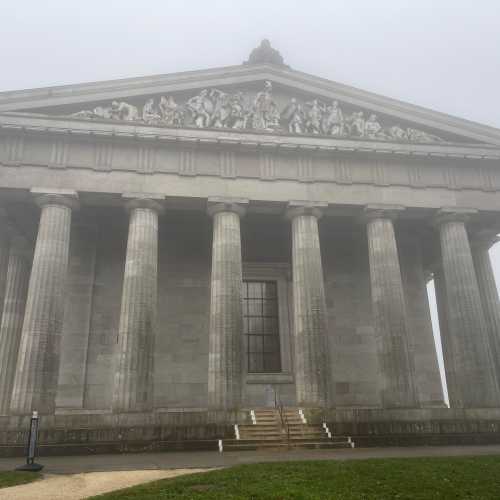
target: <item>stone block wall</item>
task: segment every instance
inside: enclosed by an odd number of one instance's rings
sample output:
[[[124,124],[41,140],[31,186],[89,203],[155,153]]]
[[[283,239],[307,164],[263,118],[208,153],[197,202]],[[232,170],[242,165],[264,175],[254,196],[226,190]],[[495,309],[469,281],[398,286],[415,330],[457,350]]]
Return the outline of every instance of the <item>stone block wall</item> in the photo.
[[[367,244],[363,225],[335,224],[325,218],[321,221],[320,232],[325,279],[325,290],[327,303],[329,326],[329,345],[332,370],[331,395],[336,407],[375,407],[380,406],[378,378],[378,362],[371,314],[370,285]]]

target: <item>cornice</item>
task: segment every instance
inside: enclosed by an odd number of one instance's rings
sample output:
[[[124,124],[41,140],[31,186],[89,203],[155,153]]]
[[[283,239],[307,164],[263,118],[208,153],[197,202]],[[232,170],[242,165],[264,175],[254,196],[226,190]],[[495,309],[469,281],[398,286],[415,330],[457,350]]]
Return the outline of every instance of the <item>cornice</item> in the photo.
[[[500,159],[500,147],[473,144],[461,145],[446,143],[427,144],[407,143],[353,139],[341,139],[311,136],[300,136],[267,132],[238,131],[189,128],[172,128],[102,121],[86,121],[64,117],[55,117],[37,114],[15,113],[0,113],[0,131],[19,131],[30,133],[52,135],[64,135],[154,141],[200,145],[205,144],[240,147],[256,150],[281,151],[368,153],[398,156],[496,160]]]
[[[200,78],[206,79],[207,82],[220,78],[222,74],[229,76],[233,75],[255,73],[255,69],[249,66],[231,66],[202,70],[189,71],[169,74],[90,82],[57,86],[0,92],[0,110],[11,109],[21,109],[54,105],[62,105],[68,102],[75,103],[95,100],[95,94],[109,92],[118,97],[140,95],[144,93],[151,93],[162,92],[167,85],[170,90],[170,84],[174,85],[173,90],[177,90],[175,86],[181,86],[181,89],[189,88],[189,84],[195,80],[197,87],[200,83]]]

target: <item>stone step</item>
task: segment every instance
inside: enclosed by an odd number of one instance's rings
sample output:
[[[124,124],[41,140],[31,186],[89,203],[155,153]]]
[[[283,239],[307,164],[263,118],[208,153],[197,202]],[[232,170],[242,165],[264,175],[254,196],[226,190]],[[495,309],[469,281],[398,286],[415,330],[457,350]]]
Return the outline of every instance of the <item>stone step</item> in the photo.
[[[317,432],[322,432],[326,433],[324,429],[320,427],[316,427],[304,425],[289,425],[288,427],[291,431],[298,432],[305,431],[305,430]]]
[[[325,433],[317,432],[303,431],[305,432],[292,432],[286,433],[285,431],[285,434],[288,434],[293,437],[294,436],[312,436],[327,437],[329,436]]]
[[[308,431],[325,433],[326,435],[326,431],[323,428],[303,426],[291,426],[291,425],[287,427],[292,431],[295,432],[299,432]]]
[[[255,437],[251,436],[240,436],[240,440],[232,439],[224,440],[224,442],[230,442],[235,441],[245,443],[253,443],[261,441],[267,441],[265,442],[274,441],[287,442],[288,440],[287,435],[272,435]],[[306,435],[302,436],[290,436],[290,441],[297,442],[314,442],[312,441],[324,442],[341,443],[348,442],[346,438],[333,438],[331,439],[326,436],[309,436]]]
[[[259,437],[276,436],[281,436],[286,435],[280,430],[274,430],[276,431],[262,432],[258,433],[246,432],[240,433],[240,437],[249,437],[253,439],[258,439]]]
[[[285,428],[289,427],[287,428],[292,432],[303,432],[307,431],[324,433],[326,434],[325,430],[322,428],[313,428],[306,426],[293,426],[289,425],[291,426],[284,426]]]
[[[240,431],[247,431],[245,430],[253,431],[257,431],[262,430],[262,431],[281,428],[282,426],[276,423],[268,425],[258,425],[260,424],[250,426],[240,427],[239,426]]]
[[[278,427],[272,427],[274,428],[262,429],[258,429],[252,430],[248,429],[244,430],[240,430],[240,435],[242,434],[257,435],[273,433],[281,433],[282,429]]]
[[[224,449],[229,450],[283,449],[296,448],[351,448],[346,436],[336,436],[329,439],[323,426],[317,424],[311,425],[304,423],[297,409],[287,409],[280,415],[277,409],[254,409],[256,424],[244,424],[239,426],[239,440],[224,440]]]
[[[280,432],[273,432],[275,433],[257,434],[240,434],[240,438],[243,439],[251,439],[253,440],[273,438],[280,439],[286,437],[285,435]]]
[[[274,429],[278,427],[282,428],[281,427],[281,424],[278,422],[271,422],[273,423],[258,424],[246,425],[248,424],[238,426],[239,429],[244,429],[242,430],[249,429],[254,429],[252,430],[259,429],[264,429],[262,430],[269,429]]]
[[[239,428],[252,428],[267,427],[274,426],[278,425],[278,422],[274,421],[270,422],[267,422],[263,423],[259,422],[256,424],[241,424],[240,423]]]
[[[329,438],[326,434],[310,433],[300,433],[287,435],[286,433],[280,432],[270,432],[268,433],[261,433],[257,434],[249,433],[240,433],[240,441],[249,440],[259,440],[263,439],[267,440],[272,439],[285,440],[289,439],[294,441],[307,440],[315,440],[335,442],[343,442],[348,440],[343,437],[338,438],[336,437]]]
[[[245,436],[241,436],[240,440],[238,440],[238,442],[249,443],[254,443],[262,441],[268,442],[272,441],[281,442],[287,442],[286,437],[285,437],[281,435],[272,435],[268,436],[263,436],[255,437]]]
[[[265,449],[266,450],[284,450],[292,448],[297,449],[328,449],[351,448],[350,444],[346,441],[341,442],[321,441],[312,441],[314,442],[304,441],[298,442],[294,441],[290,442],[264,441],[249,443],[242,443],[237,441],[235,442],[223,442],[223,447],[224,451],[248,451]]]
[[[285,434],[290,433],[290,435],[312,435],[325,436],[327,435],[324,429],[318,426],[296,425],[284,426],[276,424],[270,425],[258,425],[239,425],[239,431],[240,435],[247,434],[255,435],[273,433],[280,433]]]
[[[222,441],[225,443],[240,443],[245,444],[258,443],[265,440],[266,444],[270,442],[285,443],[288,441],[285,436],[270,437],[264,438],[257,438],[259,439],[251,438],[243,438],[243,437],[238,440],[234,439],[228,439]],[[314,439],[305,437],[301,438],[291,439],[289,440],[297,443],[304,442],[336,442],[334,443],[342,442],[346,442],[346,440],[338,441],[334,441],[327,438]]]

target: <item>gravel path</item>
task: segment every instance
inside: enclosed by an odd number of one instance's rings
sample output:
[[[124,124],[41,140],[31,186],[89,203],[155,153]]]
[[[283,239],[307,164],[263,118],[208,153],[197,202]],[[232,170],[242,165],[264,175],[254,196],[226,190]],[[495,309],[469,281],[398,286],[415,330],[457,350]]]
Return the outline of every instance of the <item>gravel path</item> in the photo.
[[[0,500],[71,500],[84,499],[96,495],[136,485],[141,483],[188,474],[203,472],[208,469],[175,469],[171,470],[141,470],[129,471],[95,472],[66,475],[44,475],[44,479],[23,485],[0,489]]]

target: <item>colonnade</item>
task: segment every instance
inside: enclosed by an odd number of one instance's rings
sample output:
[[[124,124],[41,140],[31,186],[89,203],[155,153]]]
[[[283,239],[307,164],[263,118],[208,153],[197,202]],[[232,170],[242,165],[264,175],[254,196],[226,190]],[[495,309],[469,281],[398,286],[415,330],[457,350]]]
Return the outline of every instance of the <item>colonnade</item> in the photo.
[[[64,291],[68,261],[72,211],[78,207],[77,192],[36,192],[32,193],[41,209],[36,245],[31,263],[24,241],[11,230],[4,229],[0,239],[0,295],[3,312],[0,328],[0,414],[27,414],[35,409],[48,415],[54,412],[65,296]],[[482,234],[470,244],[465,224],[473,211],[443,209],[436,214],[435,223],[439,233],[441,257],[435,271],[436,289],[447,379],[451,405],[458,407],[500,407],[500,307],[487,248],[492,242],[491,234]],[[116,358],[112,407],[114,412],[146,412],[153,410],[153,363],[157,308],[158,250],[158,218],[162,208],[160,200],[153,197],[132,196],[124,199],[129,215],[129,224]],[[208,213],[213,219],[212,265],[210,292],[208,403],[213,410],[231,410],[240,407],[242,388],[242,269],[240,220],[244,215],[249,200],[214,198],[208,200]],[[331,363],[327,345],[328,325],[318,223],[326,203],[290,202],[286,214],[291,222],[292,235],[294,369],[298,405],[309,407],[335,406],[329,391]],[[380,368],[382,404],[384,408],[415,408],[418,404],[414,370],[409,347],[409,324],[393,221],[404,207],[379,205],[365,207],[363,217],[367,235],[373,319]]]

